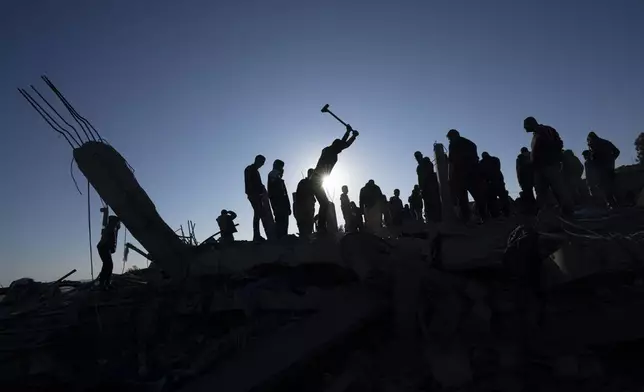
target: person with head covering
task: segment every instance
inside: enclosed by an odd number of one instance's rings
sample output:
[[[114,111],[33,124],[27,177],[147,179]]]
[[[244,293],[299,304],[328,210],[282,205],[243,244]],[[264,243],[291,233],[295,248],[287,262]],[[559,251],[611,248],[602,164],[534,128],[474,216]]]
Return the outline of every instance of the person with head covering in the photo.
[[[374,180],[370,179],[361,190],[359,196],[359,204],[365,218],[365,226],[371,232],[382,227],[382,210],[381,206],[382,202],[383,194],[379,186],[375,184]]]
[[[278,159],[274,161],[273,169],[269,174],[267,184],[269,197],[275,219],[275,233],[277,238],[287,237],[288,231],[289,218],[292,212],[287,189],[283,177],[285,163],[281,160]]]
[[[294,211],[300,237],[304,238],[308,238],[313,232],[315,210],[315,193],[311,179],[314,173],[314,169],[310,168],[307,172],[307,176],[299,182],[295,193],[294,202]]]
[[[468,197],[468,192],[473,196],[478,212],[481,221],[487,219],[487,211],[486,207],[484,183],[480,175],[478,166],[479,160],[476,144],[464,137],[455,129],[451,129],[447,134],[447,138],[449,141],[448,155],[449,167],[449,179],[455,203],[459,206],[461,218],[464,222],[469,222],[471,215]]]
[[[260,233],[260,221],[265,211],[265,207],[263,204],[263,200],[266,190],[261,180],[259,169],[264,165],[266,158],[262,155],[257,155],[255,158],[254,163],[246,167],[244,172],[245,186],[245,192],[250,203],[253,209],[253,236],[254,241],[264,240]]]
[[[220,229],[220,233],[221,237],[220,242],[225,243],[230,243],[234,242],[234,235],[237,231],[234,219],[236,219],[237,215],[235,212],[223,209],[220,216],[216,219]]]
[[[400,198],[400,190],[395,188],[394,194],[389,200],[389,209],[391,216],[391,222],[392,226],[398,227],[402,226],[403,216],[403,204]]]
[[[590,153],[590,158],[595,164],[597,171],[599,182],[599,186],[603,193],[609,207],[613,208],[617,206],[617,202],[614,191],[615,173],[615,163],[620,154],[620,150],[611,142],[605,139],[598,137],[595,132],[589,132],[587,139],[587,143]]]
[[[329,205],[329,201],[323,186],[324,179],[330,175],[338,159],[338,155],[344,150],[352,145],[359,133],[347,124],[345,133],[342,139],[335,139],[330,146],[325,147],[322,151],[311,180],[315,197],[320,205],[318,213],[319,217],[318,225],[319,227],[318,233],[323,234],[327,234],[327,227],[326,227]]]
[[[517,180],[521,189],[520,197],[525,210],[529,212],[534,212],[535,205],[534,186],[534,172],[530,156],[530,152],[527,147],[522,147],[516,161],[516,168]]]
[[[546,205],[549,195],[551,190],[555,196],[563,214],[569,216],[573,214],[573,204],[564,181],[562,166],[563,154],[562,156],[563,143],[557,131],[552,127],[538,123],[534,117],[527,117],[524,121],[524,130],[528,133],[533,133],[531,148],[531,161],[534,169],[535,179],[536,200],[538,208],[542,208]]]

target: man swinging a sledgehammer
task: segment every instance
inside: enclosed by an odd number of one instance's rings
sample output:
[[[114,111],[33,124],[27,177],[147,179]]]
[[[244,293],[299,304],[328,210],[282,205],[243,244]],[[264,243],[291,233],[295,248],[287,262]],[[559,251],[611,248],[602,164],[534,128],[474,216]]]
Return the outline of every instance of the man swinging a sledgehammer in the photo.
[[[321,155],[315,168],[311,180],[315,197],[319,204],[319,210],[318,214],[319,218],[318,223],[319,228],[318,233],[324,234],[328,231],[326,225],[328,213],[329,201],[323,186],[323,180],[330,175],[338,159],[338,154],[351,145],[355,140],[359,133],[339,118],[328,109],[328,104],[322,108],[321,112],[330,114],[346,127],[346,131],[342,139],[335,139],[331,145],[326,147],[322,150]]]

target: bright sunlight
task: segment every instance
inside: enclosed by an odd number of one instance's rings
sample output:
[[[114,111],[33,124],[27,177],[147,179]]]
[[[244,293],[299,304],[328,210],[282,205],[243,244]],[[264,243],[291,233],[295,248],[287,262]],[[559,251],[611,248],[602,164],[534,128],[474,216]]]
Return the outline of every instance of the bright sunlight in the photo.
[[[330,198],[338,197],[341,193],[341,189],[343,185],[346,185],[347,178],[344,176],[342,171],[334,171],[328,176],[323,180],[323,186],[325,190]]]

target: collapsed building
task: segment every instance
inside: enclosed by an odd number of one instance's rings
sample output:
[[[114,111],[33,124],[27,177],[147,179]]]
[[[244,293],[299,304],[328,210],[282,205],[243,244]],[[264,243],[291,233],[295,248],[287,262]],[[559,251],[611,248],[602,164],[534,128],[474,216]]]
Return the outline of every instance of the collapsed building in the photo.
[[[574,223],[545,211],[536,220],[518,216],[473,227],[454,224],[454,213],[445,202],[442,224],[407,223],[398,236],[355,233],[304,242],[294,237],[258,244],[242,241],[221,249],[209,241],[196,246],[184,243],[166,224],[120,154],[98,137],[75,146],[74,158],[92,186],[144,248],[152,262],[149,268],[114,277],[114,292],[91,291],[92,284],[63,280],[45,284],[23,279],[12,283],[0,304],[0,381],[6,390],[40,389],[187,391],[381,391],[464,390],[498,391],[541,390],[642,390],[644,378],[629,358],[640,355],[644,329],[639,317],[644,297],[644,211],[633,208],[608,212],[582,211]],[[446,184],[446,162],[442,146],[435,147],[439,184]],[[449,187],[441,186],[442,199],[449,200]],[[81,116],[69,110],[82,128]]]

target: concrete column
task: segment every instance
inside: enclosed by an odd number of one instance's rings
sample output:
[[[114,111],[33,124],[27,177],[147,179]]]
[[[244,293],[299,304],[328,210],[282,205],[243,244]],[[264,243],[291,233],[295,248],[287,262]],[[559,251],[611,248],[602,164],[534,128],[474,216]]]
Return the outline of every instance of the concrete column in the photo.
[[[452,223],[457,221],[453,205],[449,183],[448,175],[449,165],[446,153],[445,152],[443,144],[439,143],[434,143],[435,163],[439,186],[442,204],[442,221],[446,223]]]
[[[139,184],[123,157],[112,147],[104,143],[98,142],[88,142],[74,150],[73,154],[79,168],[100,196],[117,215],[125,226],[137,240],[148,252],[151,258],[167,273],[173,277],[184,277],[189,262],[187,258],[190,247],[181,240],[159,215],[154,204]]]

